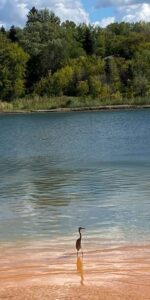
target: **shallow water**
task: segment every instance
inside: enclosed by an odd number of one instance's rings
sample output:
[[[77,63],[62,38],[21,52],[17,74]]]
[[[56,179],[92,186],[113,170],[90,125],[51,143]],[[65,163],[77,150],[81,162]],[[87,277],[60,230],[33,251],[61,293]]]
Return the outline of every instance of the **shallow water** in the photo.
[[[1,281],[0,292],[3,287],[8,288],[12,287],[29,286],[54,285],[86,285],[107,286],[108,288],[111,286],[118,288],[120,283],[124,285],[127,283],[130,287],[141,286],[142,288],[142,295],[145,291],[146,287],[149,287],[149,291],[147,297],[150,295],[150,287],[149,283],[150,275],[150,246],[124,246],[111,248],[107,249],[103,248],[96,250],[91,249],[85,252],[83,256],[79,254],[77,257],[75,252],[70,248],[64,250],[64,246],[60,247],[52,246],[51,243],[47,244],[43,243],[32,243],[27,247],[6,249],[2,253],[0,250],[0,283]],[[137,299],[143,299],[140,295]]]
[[[60,242],[72,243],[77,236],[77,226],[83,226],[87,228],[84,234],[85,240],[96,240],[97,244],[104,245],[127,243],[148,243],[150,239],[150,146],[150,110],[133,111],[129,111],[62,113],[14,115],[0,115],[0,239],[2,243],[45,239],[55,243],[58,239]]]

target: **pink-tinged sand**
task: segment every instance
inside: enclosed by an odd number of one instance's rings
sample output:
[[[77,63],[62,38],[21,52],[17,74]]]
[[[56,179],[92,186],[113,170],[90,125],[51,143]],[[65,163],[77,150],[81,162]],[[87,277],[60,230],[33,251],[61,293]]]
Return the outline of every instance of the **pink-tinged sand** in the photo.
[[[78,299],[93,300],[97,299],[104,300],[122,300],[146,300],[150,299],[150,245],[126,246],[121,246],[110,248],[109,247],[94,250],[86,248],[83,259],[81,255],[77,258],[74,249],[69,247],[66,250],[63,244],[59,247],[56,245],[51,246],[49,243],[42,245],[42,243],[36,243],[23,247],[0,247],[0,299],[23,300],[37,300]]]

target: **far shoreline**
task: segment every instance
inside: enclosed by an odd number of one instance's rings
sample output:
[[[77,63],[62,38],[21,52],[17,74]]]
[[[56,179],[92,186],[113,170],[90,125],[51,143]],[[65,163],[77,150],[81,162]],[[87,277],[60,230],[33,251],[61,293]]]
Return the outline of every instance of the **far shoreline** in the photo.
[[[65,112],[83,112],[98,111],[102,111],[121,110],[129,110],[138,109],[136,110],[143,109],[150,109],[150,105],[130,105],[127,104],[123,105],[105,105],[86,107],[69,107],[44,109],[39,109],[33,110],[35,109],[27,110],[24,109],[20,110],[0,110],[0,114],[22,114],[39,113],[46,113]]]

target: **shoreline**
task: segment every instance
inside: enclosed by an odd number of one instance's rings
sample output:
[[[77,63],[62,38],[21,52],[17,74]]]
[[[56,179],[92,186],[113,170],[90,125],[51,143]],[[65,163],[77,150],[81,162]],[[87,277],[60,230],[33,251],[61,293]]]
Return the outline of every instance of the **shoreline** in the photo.
[[[146,245],[124,245],[113,248],[106,248],[94,249],[85,245],[85,249],[84,256],[80,255],[77,257],[74,247],[70,246],[66,248],[64,243],[59,246],[49,243],[44,245],[38,242],[29,245],[29,247],[19,248],[11,248],[0,252],[0,264],[1,268],[0,279],[1,284],[0,289],[0,299],[27,300],[33,299],[40,300],[72,299],[75,300],[79,299],[94,300],[125,300],[129,299],[134,300],[147,300],[150,296],[150,244]]]
[[[46,109],[28,110],[0,110],[0,114],[21,114],[38,113],[44,113],[63,112],[79,112],[102,111],[121,110],[129,110],[138,109],[136,110],[143,109],[150,109],[150,105],[130,105],[126,104],[124,105],[106,105],[87,107],[74,107],[70,108],[66,107],[62,108]]]

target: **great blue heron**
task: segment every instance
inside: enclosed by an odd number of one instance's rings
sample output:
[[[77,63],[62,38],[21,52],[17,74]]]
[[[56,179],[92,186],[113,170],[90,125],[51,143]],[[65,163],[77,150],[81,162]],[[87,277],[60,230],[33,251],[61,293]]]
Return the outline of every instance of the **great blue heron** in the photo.
[[[82,240],[81,231],[81,230],[86,228],[80,227],[79,227],[78,229],[80,237],[76,240],[76,244],[77,254],[78,257],[78,252],[81,248],[82,249],[81,246],[81,238]],[[82,255],[83,255],[83,251],[82,251]]]

